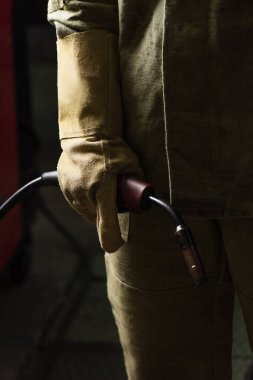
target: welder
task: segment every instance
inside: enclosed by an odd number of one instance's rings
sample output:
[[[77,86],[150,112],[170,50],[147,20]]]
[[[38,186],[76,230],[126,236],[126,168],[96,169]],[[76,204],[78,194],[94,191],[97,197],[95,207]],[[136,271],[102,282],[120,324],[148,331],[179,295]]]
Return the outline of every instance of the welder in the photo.
[[[234,296],[236,291],[242,308],[251,345],[253,341],[253,259],[251,239],[253,231],[253,97],[253,5],[250,1],[212,0],[208,1],[164,0],[49,0],[48,19],[56,27],[57,37],[58,71],[59,125],[62,151],[58,164],[58,174],[61,189],[71,206],[86,219],[96,224],[101,245],[105,251],[108,291],[123,350],[129,380],[165,380],[170,379],[231,380],[232,325]],[[207,284],[196,288],[185,267],[170,221],[160,210],[152,209],[140,215],[117,214],[117,175],[130,173],[155,185],[157,193],[168,199],[185,218],[193,233],[208,279]]]

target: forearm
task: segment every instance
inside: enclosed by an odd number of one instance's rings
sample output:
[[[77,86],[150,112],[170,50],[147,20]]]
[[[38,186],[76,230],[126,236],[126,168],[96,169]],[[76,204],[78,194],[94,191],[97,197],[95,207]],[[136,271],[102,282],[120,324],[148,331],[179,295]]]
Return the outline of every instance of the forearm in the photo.
[[[118,10],[117,1],[113,0],[103,0],[98,2],[90,0],[49,0],[48,5],[48,18],[49,22],[55,25],[58,39],[73,33],[94,30],[106,30],[113,33],[118,33]]]
[[[117,4],[112,0],[100,0],[102,2],[74,0],[49,0],[49,21],[55,25],[57,33],[58,81],[59,128],[62,151],[57,167],[60,186],[67,200],[76,211],[90,221],[96,222],[101,246],[109,252],[115,251],[123,244],[117,214],[117,174],[132,173],[137,177],[143,175],[137,157],[131,149],[122,138],[122,114],[120,70],[118,48],[118,27]]]

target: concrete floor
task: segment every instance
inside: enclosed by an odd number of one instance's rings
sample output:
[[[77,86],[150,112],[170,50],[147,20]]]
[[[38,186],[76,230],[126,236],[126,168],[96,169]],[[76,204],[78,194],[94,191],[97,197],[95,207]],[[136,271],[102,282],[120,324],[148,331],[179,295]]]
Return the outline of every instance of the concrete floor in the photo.
[[[106,297],[106,283],[103,254],[98,244],[95,228],[84,221],[68,207],[58,189],[45,189],[40,192],[47,207],[75,239],[75,247],[65,231],[61,231],[49,217],[45,209],[41,209],[33,226],[33,259],[30,277],[21,287],[0,290],[1,305],[0,316],[0,380],[85,380],[122,380],[126,379],[121,350],[110,307]],[[48,26],[34,26],[29,29],[30,72],[34,126],[40,139],[40,166],[42,171],[55,170],[59,151],[57,125],[55,46],[54,30]],[[233,380],[242,380],[245,370],[251,361],[251,355],[240,309],[236,301],[234,322]]]

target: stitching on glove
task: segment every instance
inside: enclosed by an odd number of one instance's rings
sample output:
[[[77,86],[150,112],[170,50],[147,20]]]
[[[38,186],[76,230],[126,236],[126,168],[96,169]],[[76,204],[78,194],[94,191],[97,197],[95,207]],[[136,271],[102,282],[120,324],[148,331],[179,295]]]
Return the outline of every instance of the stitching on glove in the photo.
[[[66,138],[78,138],[78,137],[82,138],[86,138],[90,136],[98,135],[98,134],[97,130],[95,134],[94,129],[95,128],[90,128],[86,126],[85,125],[85,129],[81,130],[72,130],[70,127],[69,130],[64,130],[64,134],[63,132],[62,134],[60,130],[60,140],[62,140]],[[101,132],[101,136],[106,136],[106,134]]]

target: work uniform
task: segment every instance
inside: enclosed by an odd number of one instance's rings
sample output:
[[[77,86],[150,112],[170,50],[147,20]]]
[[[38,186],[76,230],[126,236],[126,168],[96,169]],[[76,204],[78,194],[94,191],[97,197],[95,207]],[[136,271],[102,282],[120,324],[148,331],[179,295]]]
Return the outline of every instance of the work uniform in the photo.
[[[253,48],[253,5],[247,0],[239,2],[224,0],[198,1],[170,0],[103,0],[99,2],[75,0],[50,0],[48,20],[55,24],[59,40],[74,33],[96,30],[105,30],[118,36],[124,139],[138,156],[146,179],[155,185],[157,193],[168,199],[187,221],[194,235],[209,281],[202,288],[195,288],[186,270],[169,220],[159,210],[152,210],[142,215],[120,215],[120,223],[125,245],[116,252],[105,256],[108,276],[108,293],[121,339],[129,380],[170,379],[231,379],[231,344],[233,295],[235,286],[242,305],[250,337],[253,340],[253,271],[249,239],[253,225],[253,178],[251,174],[253,165],[252,145],[253,141]]]

